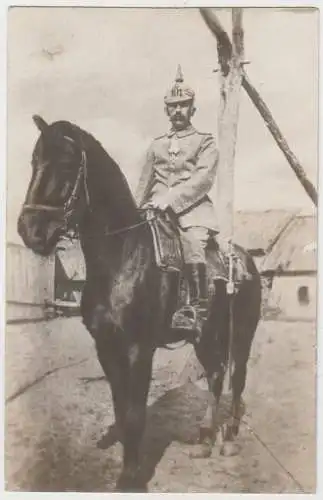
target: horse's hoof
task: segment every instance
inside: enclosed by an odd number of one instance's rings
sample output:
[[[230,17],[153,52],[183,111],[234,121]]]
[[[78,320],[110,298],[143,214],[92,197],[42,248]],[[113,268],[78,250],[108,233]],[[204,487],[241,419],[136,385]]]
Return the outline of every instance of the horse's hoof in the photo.
[[[239,424],[234,424],[232,425],[224,425],[223,427],[224,437],[224,441],[233,441],[238,434],[239,432]]]
[[[147,493],[148,491],[148,490],[147,486],[141,486],[125,487],[121,486],[118,484],[117,484],[114,490],[114,492],[123,493]]]
[[[239,454],[241,448],[239,444],[232,442],[224,442],[222,446],[221,447],[220,453],[221,455],[226,457],[235,456]]]
[[[115,443],[120,442],[121,442],[122,438],[122,435],[119,429],[116,424],[113,424],[109,426],[108,430],[105,435],[103,435],[97,443],[97,447],[101,449],[107,449],[114,445]]]
[[[190,458],[197,459],[205,458],[209,458],[212,454],[212,452],[213,446],[211,441],[204,441],[197,445],[190,453]]]
[[[239,433],[239,425],[234,425],[232,428],[232,433],[234,437],[237,437]]]
[[[134,493],[141,493],[148,492],[148,488],[147,486],[144,482],[139,479],[133,479],[125,478],[121,476],[119,480],[118,480],[115,488],[115,492]]]

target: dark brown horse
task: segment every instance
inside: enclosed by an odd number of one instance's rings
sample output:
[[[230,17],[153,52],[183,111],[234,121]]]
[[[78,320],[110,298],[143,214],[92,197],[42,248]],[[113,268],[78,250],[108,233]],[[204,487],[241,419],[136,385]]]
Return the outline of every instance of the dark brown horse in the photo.
[[[26,245],[39,254],[49,255],[65,232],[77,227],[86,264],[86,277],[81,306],[83,321],[95,341],[99,360],[111,386],[115,413],[115,428],[124,447],[123,468],[116,487],[122,491],[146,491],[147,484],[140,471],[140,447],[145,426],[147,399],[151,379],[154,351],[168,342],[177,341],[170,330],[170,322],[177,301],[176,273],[163,272],[155,263],[151,232],[136,205],[125,178],[119,167],[91,135],[67,121],[58,121],[49,125],[40,116],[34,116],[34,121],[41,133],[33,150],[31,179],[18,222],[18,231]],[[216,283],[209,318],[203,329],[201,340],[194,346],[198,358],[204,368],[210,391],[210,402],[201,429],[201,443],[203,455],[210,455],[216,432],[216,419],[228,357],[229,329],[229,301],[224,280]],[[225,439],[231,442],[239,429],[241,395],[245,386],[247,364],[254,335],[260,315],[260,278],[252,259],[247,252],[240,249],[240,256],[252,278],[243,282],[234,298],[233,317],[234,334],[232,348],[233,364],[232,387],[232,417],[227,425]]]

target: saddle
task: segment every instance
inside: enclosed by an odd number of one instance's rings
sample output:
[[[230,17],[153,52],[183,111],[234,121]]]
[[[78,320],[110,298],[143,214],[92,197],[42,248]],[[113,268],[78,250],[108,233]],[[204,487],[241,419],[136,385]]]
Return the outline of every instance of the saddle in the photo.
[[[183,273],[184,262],[182,248],[178,228],[176,222],[168,212],[157,212],[152,209],[145,210],[145,216],[151,231],[153,240],[155,260],[157,267],[167,272],[175,272],[180,273],[182,280],[185,280]],[[209,281],[211,283],[219,279],[228,282],[230,278],[230,257],[227,249],[225,250],[221,249],[219,244],[214,236],[211,236],[206,247],[206,253]],[[234,286],[237,291],[244,280],[250,280],[251,277],[245,263],[245,259],[242,259],[242,249],[234,244],[233,260],[232,279]]]

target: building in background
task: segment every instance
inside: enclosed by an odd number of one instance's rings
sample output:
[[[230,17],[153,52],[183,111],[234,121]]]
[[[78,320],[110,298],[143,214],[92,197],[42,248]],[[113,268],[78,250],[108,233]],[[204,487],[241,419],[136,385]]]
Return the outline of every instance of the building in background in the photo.
[[[315,320],[317,311],[317,232],[316,219],[311,216],[296,216],[284,231],[262,263],[262,275],[273,278],[271,291],[269,296],[268,307],[272,310],[276,310],[280,318],[300,320],[302,319]]]
[[[263,317],[268,318],[276,317],[281,319],[310,320],[316,320],[317,254],[316,250],[317,242],[316,218],[311,215],[301,215],[296,212],[280,210],[269,210],[262,212],[236,212],[235,220],[234,240],[249,251],[253,256],[258,269],[261,274],[263,301]]]
[[[262,274],[262,269],[263,263],[266,257],[271,251],[275,244],[288,226],[297,215],[297,211],[290,211],[279,209],[273,209],[264,211],[236,211],[234,218],[234,241],[249,251],[254,260],[258,270],[261,274],[262,290],[262,313],[263,317],[267,317],[272,314],[277,315],[277,308],[271,309],[268,305],[269,297],[272,289],[273,277],[273,273]]]
[[[234,216],[234,241],[249,251],[254,258],[259,271],[265,256],[270,253],[271,250],[284,231],[297,215],[297,211],[275,210],[257,211],[237,211]]]
[[[248,250],[251,254],[261,275],[263,300],[262,309],[264,318],[274,318],[316,320],[317,252],[316,251],[317,233],[315,217],[282,210],[269,210],[262,212],[239,212],[235,213],[234,241]],[[50,306],[57,312],[66,315],[79,315],[81,295],[85,280],[85,264],[79,241],[75,241],[56,251],[52,257],[46,258],[39,257],[21,245],[12,243],[7,243],[7,321],[45,318]]]

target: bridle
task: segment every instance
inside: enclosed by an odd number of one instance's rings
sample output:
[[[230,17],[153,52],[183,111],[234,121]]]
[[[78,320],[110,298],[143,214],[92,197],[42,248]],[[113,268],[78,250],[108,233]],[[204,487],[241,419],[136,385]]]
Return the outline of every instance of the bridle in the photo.
[[[84,189],[86,205],[90,208],[90,200],[87,182],[87,156],[83,147],[81,150],[81,158],[74,186],[70,195],[62,207],[40,204],[29,204],[25,203],[23,206],[23,210],[27,211],[52,213],[62,217],[67,231],[69,223],[75,212],[77,203],[79,201],[82,188],[83,187]],[[70,137],[64,135],[64,139],[75,144],[75,140]],[[49,161],[45,161],[39,168],[46,166]]]
[[[75,213],[77,204],[80,198],[82,187],[84,188],[86,206],[91,209],[89,192],[87,182],[87,156],[83,147],[81,150],[81,159],[75,183],[70,195],[62,207],[40,204],[29,204],[25,203],[22,210],[34,212],[42,212],[56,214],[61,217],[64,223],[64,232],[67,233],[70,226],[70,221],[73,217]],[[157,216],[148,211],[150,213],[147,218],[147,219],[126,227],[111,231],[106,231],[104,236],[113,236],[121,234],[137,228],[137,227],[151,223]],[[71,143],[76,144],[75,140],[68,136],[62,136]],[[44,168],[49,162],[47,161],[39,166],[39,168]]]

